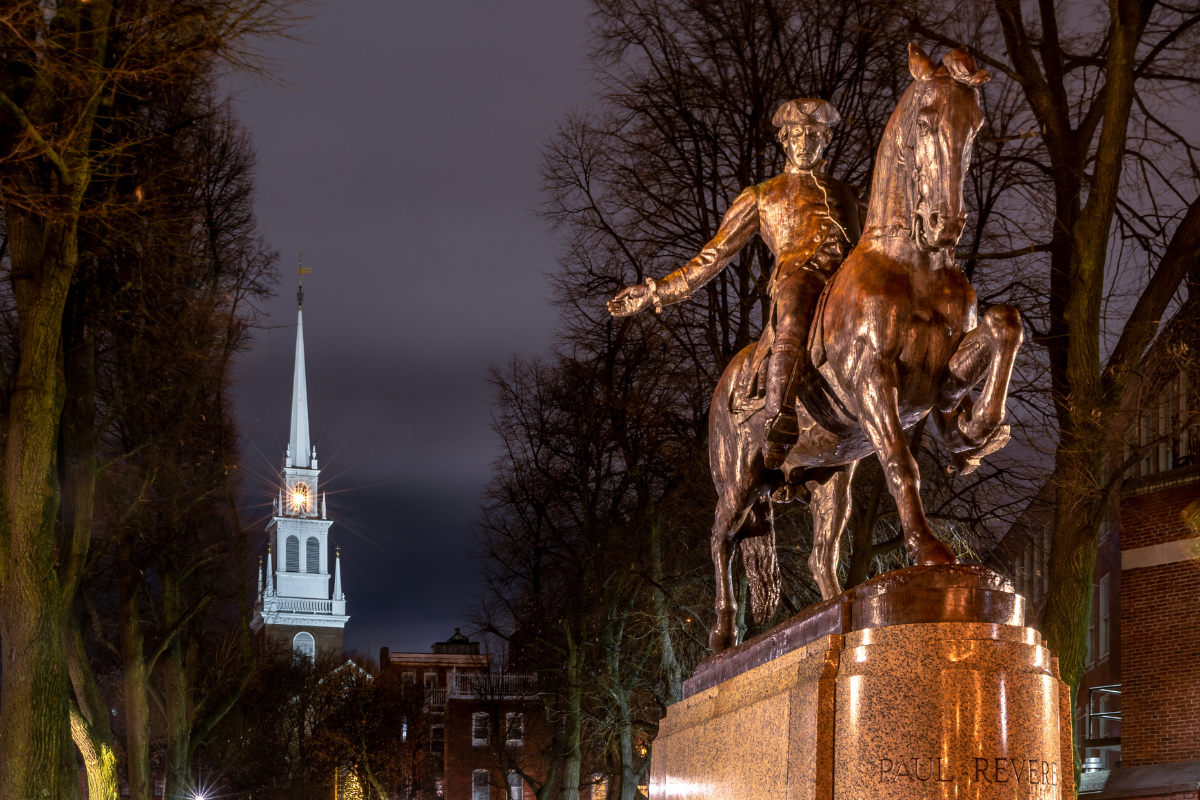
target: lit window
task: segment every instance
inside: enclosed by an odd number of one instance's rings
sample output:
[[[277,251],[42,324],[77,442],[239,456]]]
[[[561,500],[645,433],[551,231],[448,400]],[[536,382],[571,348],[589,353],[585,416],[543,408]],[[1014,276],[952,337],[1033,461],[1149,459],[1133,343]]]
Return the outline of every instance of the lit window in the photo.
[[[310,663],[315,659],[315,641],[313,637],[310,633],[302,631],[294,636],[293,643],[294,662],[299,663],[305,659]]]
[[[407,742],[407,738],[408,728],[407,721],[405,718],[402,722],[401,731],[401,742]]]
[[[472,778],[472,800],[489,800],[489,776],[487,770],[474,770]]]
[[[488,744],[489,738],[489,715],[485,712],[478,712],[473,714],[472,723],[472,744],[475,746],[483,746]]]
[[[1098,655],[1101,660],[1109,655],[1110,647],[1110,624],[1109,589],[1110,577],[1107,573],[1100,579],[1098,587],[1099,598]]]
[[[509,794],[511,800],[523,800],[524,788],[524,782],[520,775],[514,771],[508,774]]]
[[[514,712],[511,712],[506,715],[506,744],[509,746],[522,746],[524,743],[524,725],[523,714]]]
[[[592,776],[592,781],[591,800],[607,800],[607,782],[606,777],[602,774],[597,773]]]
[[[308,487],[306,483],[298,482],[292,486],[291,493],[291,503],[296,514],[306,512],[308,505]]]

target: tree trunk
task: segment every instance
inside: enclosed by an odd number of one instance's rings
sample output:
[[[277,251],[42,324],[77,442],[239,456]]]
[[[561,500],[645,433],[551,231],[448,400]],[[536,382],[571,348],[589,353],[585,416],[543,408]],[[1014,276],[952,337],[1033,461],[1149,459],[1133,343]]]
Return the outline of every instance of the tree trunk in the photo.
[[[73,583],[69,576],[79,555],[74,544],[60,549],[54,533],[59,501],[56,456],[63,397],[61,337],[63,309],[76,259],[76,224],[71,213],[53,220],[31,217],[7,202],[4,209],[10,245],[12,287],[19,324],[19,354],[9,413],[4,458],[3,495],[0,499],[0,639],[3,643],[3,671],[0,680],[0,800],[23,800],[30,797],[60,797],[63,751],[71,740],[64,631]],[[69,568],[65,586],[58,567],[64,564]]]
[[[672,704],[682,700],[682,671],[674,650],[671,634],[668,600],[664,585],[661,545],[661,523],[657,521],[651,526],[650,539],[652,579],[654,583],[652,595],[658,624],[663,674],[667,685],[667,703]]]
[[[131,576],[122,580],[120,594],[120,645],[122,664],[125,706],[126,734],[126,758],[130,800],[152,800],[149,765],[150,725],[147,678],[144,648],[144,637],[141,625],[138,597],[140,581]],[[123,562],[130,563],[127,557]]]
[[[101,695],[85,651],[78,623],[73,620],[67,633],[67,654],[71,679],[78,705],[71,708],[71,728],[73,740],[83,759],[87,775],[89,800],[117,800],[119,791],[116,758],[107,705]]]
[[[583,659],[583,635],[577,636],[568,623],[564,623],[567,648],[566,670],[567,684],[567,704],[565,734],[567,755],[565,761],[561,796],[563,800],[579,800],[580,773],[582,761],[581,745],[582,729]]]

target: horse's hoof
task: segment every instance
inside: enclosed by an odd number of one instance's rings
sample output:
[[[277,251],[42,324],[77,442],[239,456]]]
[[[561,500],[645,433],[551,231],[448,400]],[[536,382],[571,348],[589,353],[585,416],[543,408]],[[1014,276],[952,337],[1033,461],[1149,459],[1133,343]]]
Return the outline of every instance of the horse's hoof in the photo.
[[[722,631],[719,627],[713,629],[710,633],[709,642],[709,646],[714,655],[720,653],[733,647],[737,644],[735,631]]]
[[[942,542],[931,538],[931,540],[919,546],[914,553],[914,560],[917,565],[924,566],[948,564],[957,564],[957,559],[953,552]]]

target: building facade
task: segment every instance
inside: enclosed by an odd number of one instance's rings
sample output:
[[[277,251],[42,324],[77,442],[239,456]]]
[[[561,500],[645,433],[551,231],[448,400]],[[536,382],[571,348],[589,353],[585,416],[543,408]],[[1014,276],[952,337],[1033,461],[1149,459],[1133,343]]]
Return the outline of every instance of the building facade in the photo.
[[[454,637],[434,644],[431,653],[390,652],[386,647],[381,650],[380,664],[402,673],[402,680],[423,693],[422,716],[417,720],[401,722],[407,726],[407,741],[412,750],[413,781],[408,797],[412,800],[525,800],[533,797],[535,786],[528,780],[539,781],[546,775],[545,746],[550,741],[539,709],[535,677],[493,672],[489,655],[481,653],[479,643],[471,641],[456,629]]]
[[[320,492],[317,453],[310,440],[306,380],[301,291],[298,295],[297,331],[289,442],[282,465],[277,496],[272,500],[273,514],[267,525],[269,540],[264,569],[260,563],[258,597],[251,629],[275,646],[291,648],[296,657],[314,660],[319,656],[340,656],[343,651],[343,631],[348,618],[341,582],[340,554],[336,550],[330,559],[329,532],[332,523],[328,516],[324,493]]]
[[[1083,784],[1089,795],[1117,797],[1125,783],[1148,791],[1156,786],[1154,775],[1200,775],[1200,427],[1195,420],[1198,403],[1196,376],[1186,369],[1146,374],[1132,392],[1121,427],[1116,431],[1105,462],[1105,477],[1126,470],[1100,524],[1085,668],[1076,703],[1075,735],[1086,770],[1098,772]],[[1049,483],[991,554],[989,564],[1013,578],[1016,588],[1029,599],[1036,624],[1044,606],[1053,522],[1053,486]]]

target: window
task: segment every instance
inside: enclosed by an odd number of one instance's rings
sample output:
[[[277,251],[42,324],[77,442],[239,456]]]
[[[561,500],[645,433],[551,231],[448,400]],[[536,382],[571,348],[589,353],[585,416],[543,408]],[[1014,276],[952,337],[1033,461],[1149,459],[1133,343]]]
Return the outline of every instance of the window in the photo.
[[[311,663],[315,657],[315,641],[313,637],[310,633],[302,631],[294,636],[293,643],[294,662],[298,663],[306,658]]]
[[[1092,600],[1089,611],[1089,625],[1087,637],[1085,666],[1089,667],[1093,665],[1095,660],[1096,611],[1097,607],[1096,597],[1097,595],[1097,585],[1093,584],[1092,595]]]
[[[509,796],[512,800],[523,800],[524,786],[524,781],[518,773],[514,772],[510,772],[508,776]]]
[[[475,712],[472,718],[472,744],[475,746],[483,746],[488,744],[489,738],[489,715],[485,712]]]
[[[424,672],[424,682],[426,689],[432,689],[438,687],[438,676],[436,672]]]
[[[522,713],[509,712],[506,716],[506,744],[509,746],[522,746],[524,742],[524,722]]]
[[[299,541],[297,535],[290,535],[286,538],[285,551],[286,556],[285,567],[285,572],[299,572]]]
[[[472,800],[489,800],[489,776],[487,770],[474,770],[472,778]]]
[[[306,571],[309,573],[320,573],[320,544],[318,538],[314,536],[310,536],[306,541]]]
[[[401,733],[401,742],[407,742],[408,727],[406,718],[402,720]]]
[[[415,686],[416,678],[416,671],[407,671],[403,673],[402,679],[404,684],[411,686]]]
[[[442,779],[435,780],[435,792],[437,797],[444,797],[444,783]]]
[[[607,782],[606,777],[602,774],[597,773],[592,776],[591,800],[607,800]]]
[[[1098,658],[1103,659],[1109,655],[1110,647],[1110,621],[1109,594],[1110,576],[1107,574],[1101,577],[1098,586],[1099,623],[1098,630]]]
[[[430,742],[430,753],[437,755],[442,754],[444,749],[444,725],[431,725]]]

